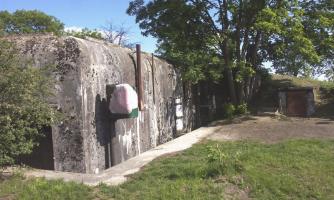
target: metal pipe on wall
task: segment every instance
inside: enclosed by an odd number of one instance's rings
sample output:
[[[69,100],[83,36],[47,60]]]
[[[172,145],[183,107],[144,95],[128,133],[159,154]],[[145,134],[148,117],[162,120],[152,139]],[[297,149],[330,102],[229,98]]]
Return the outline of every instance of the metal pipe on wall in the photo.
[[[153,102],[155,105],[155,74],[154,59],[154,55],[152,52],[152,58],[151,56],[152,60],[152,66],[151,64],[152,68],[152,85],[153,89],[152,87],[153,91]]]
[[[137,64],[137,68],[138,86],[138,107],[141,112],[144,108],[143,101],[143,88],[142,75],[141,58],[141,48],[140,44],[136,44],[136,52]]]

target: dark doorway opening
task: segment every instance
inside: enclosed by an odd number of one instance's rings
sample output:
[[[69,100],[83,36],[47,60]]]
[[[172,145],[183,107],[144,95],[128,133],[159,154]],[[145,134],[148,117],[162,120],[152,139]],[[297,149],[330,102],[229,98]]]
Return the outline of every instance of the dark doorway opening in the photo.
[[[26,155],[21,157],[20,160],[21,163],[34,168],[41,169],[50,170],[54,170],[54,158],[53,149],[52,132],[52,128],[50,127],[46,127],[42,129],[45,136],[39,138],[38,141],[39,145],[35,147],[34,147],[33,151],[30,155]]]

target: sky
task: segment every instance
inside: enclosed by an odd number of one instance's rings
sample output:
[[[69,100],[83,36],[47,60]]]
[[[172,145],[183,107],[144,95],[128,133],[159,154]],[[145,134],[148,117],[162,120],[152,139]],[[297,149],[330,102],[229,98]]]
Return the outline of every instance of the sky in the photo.
[[[6,10],[12,12],[19,9],[32,10],[36,9],[44,12],[57,18],[64,23],[66,28],[82,28],[86,27],[92,29],[100,29],[109,22],[111,22],[117,26],[124,24],[124,27],[129,29],[129,41],[141,44],[142,50],[151,53],[155,52],[156,46],[156,38],[142,36],[138,24],[135,23],[135,17],[126,14],[126,10],[130,1],[126,0],[0,0],[0,11]]]

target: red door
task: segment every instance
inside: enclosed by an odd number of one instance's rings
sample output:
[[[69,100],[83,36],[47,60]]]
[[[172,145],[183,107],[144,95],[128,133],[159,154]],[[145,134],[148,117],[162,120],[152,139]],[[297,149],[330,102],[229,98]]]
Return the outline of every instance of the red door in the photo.
[[[304,91],[288,91],[287,94],[287,115],[290,116],[300,116],[305,117],[307,113],[307,109],[306,92]]]

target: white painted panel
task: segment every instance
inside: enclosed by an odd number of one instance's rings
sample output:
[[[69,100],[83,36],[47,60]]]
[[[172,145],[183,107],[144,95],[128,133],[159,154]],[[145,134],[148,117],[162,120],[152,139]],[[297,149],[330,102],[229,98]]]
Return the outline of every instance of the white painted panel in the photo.
[[[175,100],[175,104],[181,104],[182,103],[180,98],[176,98]]]
[[[176,117],[182,117],[183,115],[183,109],[182,105],[176,105]]]
[[[183,119],[177,119],[176,122],[176,130],[178,131],[182,131],[183,129]]]

